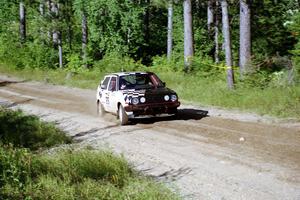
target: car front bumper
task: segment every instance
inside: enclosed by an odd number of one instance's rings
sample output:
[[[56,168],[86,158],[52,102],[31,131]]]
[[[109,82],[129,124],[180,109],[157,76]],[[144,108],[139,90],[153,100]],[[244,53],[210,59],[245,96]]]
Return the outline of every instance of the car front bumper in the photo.
[[[148,115],[167,114],[176,114],[177,112],[177,107],[181,106],[179,101],[174,101],[176,102],[172,102],[154,103],[133,105],[129,105],[124,107],[126,112],[134,114],[132,115],[134,116]]]

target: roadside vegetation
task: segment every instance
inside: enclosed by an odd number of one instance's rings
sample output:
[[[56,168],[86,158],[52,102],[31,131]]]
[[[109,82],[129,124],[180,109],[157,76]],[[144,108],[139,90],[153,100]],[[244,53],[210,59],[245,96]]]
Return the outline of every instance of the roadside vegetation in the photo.
[[[68,148],[54,151],[46,151],[50,147],[70,143],[71,139],[58,129],[52,124],[41,122],[37,117],[24,115],[21,111],[16,111],[0,108],[0,198],[5,199],[59,199],[63,200],[82,199],[171,199],[179,199],[179,197],[173,193],[163,185],[141,175],[134,171],[125,159],[110,152],[102,151],[96,151],[91,149],[77,150]]]

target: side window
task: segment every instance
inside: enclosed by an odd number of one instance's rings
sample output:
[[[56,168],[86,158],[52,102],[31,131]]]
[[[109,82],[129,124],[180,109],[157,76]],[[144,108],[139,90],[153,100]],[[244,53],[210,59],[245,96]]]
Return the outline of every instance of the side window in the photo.
[[[109,91],[116,91],[116,77],[112,77],[108,88]]]
[[[101,89],[107,89],[108,85],[108,84],[110,77],[106,77],[101,85]]]

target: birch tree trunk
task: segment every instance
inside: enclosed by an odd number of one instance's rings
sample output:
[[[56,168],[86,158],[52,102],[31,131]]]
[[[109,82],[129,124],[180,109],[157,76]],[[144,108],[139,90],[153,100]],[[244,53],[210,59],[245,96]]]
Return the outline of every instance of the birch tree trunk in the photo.
[[[173,38],[172,39],[173,31],[173,0],[169,0],[168,7],[168,27],[167,44],[167,58],[170,62],[172,54]]]
[[[87,51],[88,35],[88,30],[87,17],[85,12],[83,10],[82,15],[82,59],[85,64],[83,65],[87,68],[88,67],[86,61],[87,63]]]
[[[185,72],[189,72],[194,54],[193,35],[192,16],[192,9],[191,0],[185,0],[183,1],[184,17],[184,66],[185,64],[184,68]]]
[[[41,0],[39,6],[39,11],[41,16],[44,16],[45,12],[44,7],[44,0]]]
[[[240,0],[240,49],[239,58],[240,64],[239,62],[240,70],[241,74],[244,74],[247,70],[246,68],[249,63],[251,59],[251,18],[250,1],[248,0]]]
[[[225,51],[225,55],[227,71],[227,82],[229,90],[234,88],[234,76],[232,66],[232,55],[231,42],[230,27],[229,22],[228,5],[227,0],[221,0],[222,14],[222,18],[223,32]]]
[[[52,15],[51,11],[52,7],[52,3],[51,0],[46,0],[47,14],[51,16]],[[49,45],[52,41],[52,31],[49,27],[47,33]],[[50,21],[49,22],[50,24]]]
[[[208,32],[211,33],[212,31],[212,29],[214,21],[214,8],[213,3],[214,5],[214,0],[208,0],[207,5],[207,20]]]
[[[62,36],[60,30],[56,27],[55,27],[52,34],[54,47],[57,48],[58,48],[59,60],[59,67],[62,68],[63,68],[63,57],[62,40]],[[59,13],[59,3],[53,2],[51,2],[51,7],[52,19],[52,23],[56,23],[54,24],[57,26]]]
[[[56,20],[58,16],[59,12],[58,14],[59,10],[58,12],[58,6],[55,2],[51,2],[51,8],[52,20],[55,24],[57,20]],[[55,27],[52,34],[53,43],[56,48],[58,45],[58,31],[56,27]]]
[[[220,49],[219,44],[219,2],[220,1],[216,0],[215,9],[215,19],[214,30],[214,34],[215,50],[214,56],[215,60],[215,63],[218,64],[219,62],[219,47]]]
[[[61,32],[57,32],[58,38],[58,43],[59,57],[59,67],[62,68],[63,68],[63,54],[62,43],[62,39]]]
[[[19,9],[20,25],[20,35],[21,43],[24,43],[26,39],[26,13],[25,6],[23,2],[24,1],[20,1],[19,5]]]

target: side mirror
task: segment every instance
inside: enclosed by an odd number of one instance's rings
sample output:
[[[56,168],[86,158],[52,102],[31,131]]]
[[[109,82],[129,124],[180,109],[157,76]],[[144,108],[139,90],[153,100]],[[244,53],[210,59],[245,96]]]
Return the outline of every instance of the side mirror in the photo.
[[[105,85],[101,85],[101,89],[105,89]]]

